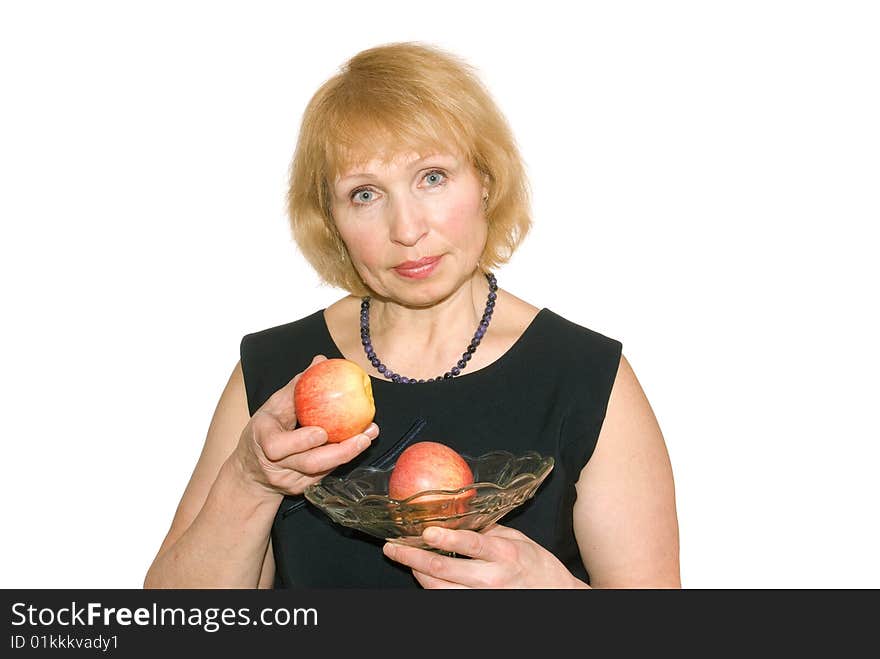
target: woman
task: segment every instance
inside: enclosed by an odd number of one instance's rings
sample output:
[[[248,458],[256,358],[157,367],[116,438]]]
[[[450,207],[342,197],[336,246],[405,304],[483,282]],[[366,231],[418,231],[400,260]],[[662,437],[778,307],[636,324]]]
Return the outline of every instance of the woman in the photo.
[[[296,321],[244,336],[239,360],[218,403],[202,452],[167,535],[147,575],[144,587],[347,587],[680,587],[677,525],[672,474],[662,434],[620,343],[518,298],[497,285],[493,270],[508,260],[529,229],[528,191],[522,164],[506,121],[469,66],[445,52],[413,42],[381,46],[359,53],[317,91],[305,113],[291,170],[289,208],[293,233],[302,252],[325,281],[352,293],[326,308]],[[303,500],[302,491],[328,474],[378,462],[403,438],[440,441],[471,456],[495,449],[553,454],[556,466],[533,498],[484,532],[433,528],[423,534],[427,543],[458,556],[383,543],[341,526]],[[304,368],[327,357],[344,357],[359,364],[371,377],[377,412],[373,423],[361,433],[338,444],[328,444],[322,428],[296,426],[292,389]]]

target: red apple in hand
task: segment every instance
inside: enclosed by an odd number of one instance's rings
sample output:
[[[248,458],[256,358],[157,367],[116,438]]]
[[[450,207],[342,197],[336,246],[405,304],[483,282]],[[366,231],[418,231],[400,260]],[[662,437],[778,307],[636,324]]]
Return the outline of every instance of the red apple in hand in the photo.
[[[457,490],[473,483],[473,475],[469,466],[459,453],[442,443],[427,441],[411,444],[399,456],[389,479],[389,498],[403,500],[425,490]],[[427,504],[427,509],[440,516],[466,513],[468,501],[477,493],[472,489],[456,495],[433,494],[415,498],[410,503],[422,507]]]
[[[294,388],[294,402],[296,418],[300,426],[319,426],[327,432],[329,442],[338,443],[365,430],[374,419],[375,409],[370,378],[360,366],[350,360],[336,358],[314,363],[302,373]]]

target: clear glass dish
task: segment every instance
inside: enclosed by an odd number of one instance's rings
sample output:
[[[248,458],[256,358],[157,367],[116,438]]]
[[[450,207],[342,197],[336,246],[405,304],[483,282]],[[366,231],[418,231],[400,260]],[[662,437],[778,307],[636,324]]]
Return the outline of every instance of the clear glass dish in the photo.
[[[326,476],[319,483],[311,485],[304,492],[305,498],[339,524],[362,531],[375,537],[407,545],[428,548],[421,540],[421,533],[428,525],[479,531],[496,522],[507,513],[531,498],[553,468],[554,459],[532,451],[517,455],[504,451],[495,451],[473,458],[462,454],[473,473],[475,482],[457,490],[432,490],[417,493],[401,501],[388,498],[388,482],[393,468],[362,467],[354,470],[345,478]],[[423,500],[429,494],[432,501]]]

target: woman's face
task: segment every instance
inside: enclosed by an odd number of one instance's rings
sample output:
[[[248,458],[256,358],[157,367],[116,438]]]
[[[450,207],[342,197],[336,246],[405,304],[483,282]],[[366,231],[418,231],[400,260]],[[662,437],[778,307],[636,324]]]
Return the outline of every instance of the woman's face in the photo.
[[[487,228],[482,198],[487,191],[478,173],[468,161],[452,153],[436,153],[422,158],[417,154],[402,155],[386,164],[376,159],[345,172],[333,183],[331,208],[337,229],[347,247],[354,266],[367,286],[378,295],[409,306],[426,306],[446,297],[473,276],[486,242]],[[401,268],[401,264],[429,258],[438,259],[424,270]]]

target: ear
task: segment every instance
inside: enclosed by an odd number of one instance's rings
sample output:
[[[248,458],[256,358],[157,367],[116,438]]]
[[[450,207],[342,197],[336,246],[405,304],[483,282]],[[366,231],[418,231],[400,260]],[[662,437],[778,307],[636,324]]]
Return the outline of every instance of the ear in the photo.
[[[482,178],[482,182],[481,197],[484,198],[488,197],[489,191],[490,177],[488,173],[484,173]]]

